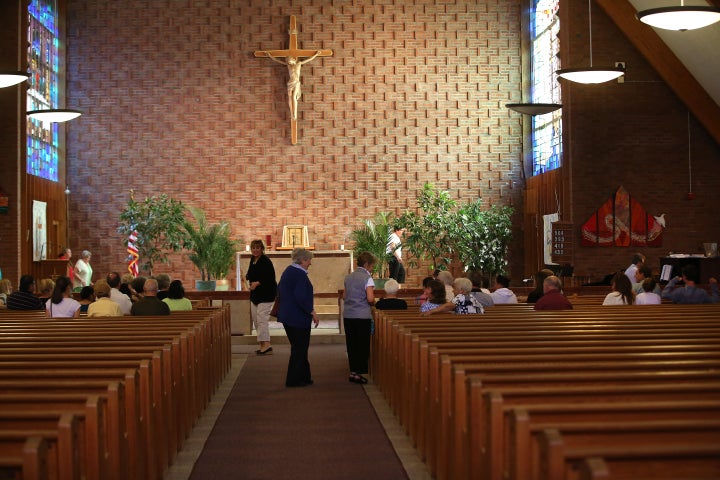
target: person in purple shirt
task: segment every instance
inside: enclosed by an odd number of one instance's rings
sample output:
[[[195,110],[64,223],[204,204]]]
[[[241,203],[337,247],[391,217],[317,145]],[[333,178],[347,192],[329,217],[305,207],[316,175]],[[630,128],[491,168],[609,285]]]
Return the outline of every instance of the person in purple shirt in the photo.
[[[709,293],[705,290],[696,286],[699,281],[699,272],[695,265],[690,264],[683,267],[681,277],[675,277],[671,279],[662,291],[661,296],[664,299],[669,299],[674,303],[685,304],[717,303],[720,299],[717,281],[714,277],[709,278],[709,282],[711,293]],[[686,286],[676,288],[676,284],[682,279]]]
[[[41,299],[34,294],[35,288],[35,279],[30,275],[23,275],[20,280],[19,289],[11,293],[7,298],[7,309],[12,310],[45,310],[45,306]]]

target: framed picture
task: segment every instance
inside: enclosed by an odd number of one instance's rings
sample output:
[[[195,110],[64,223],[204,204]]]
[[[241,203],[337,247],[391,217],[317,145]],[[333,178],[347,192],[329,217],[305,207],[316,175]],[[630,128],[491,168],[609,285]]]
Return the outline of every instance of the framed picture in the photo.
[[[309,242],[307,226],[299,225],[288,225],[283,227],[282,246],[283,248],[290,249],[298,247],[304,247],[306,248],[310,246]]]

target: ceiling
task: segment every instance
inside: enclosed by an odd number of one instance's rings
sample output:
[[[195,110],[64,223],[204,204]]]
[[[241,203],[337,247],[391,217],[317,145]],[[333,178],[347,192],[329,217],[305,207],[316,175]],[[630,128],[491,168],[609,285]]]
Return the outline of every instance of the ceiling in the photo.
[[[656,33],[685,66],[705,90],[714,100],[716,104],[720,105],[720,22],[702,29],[682,32],[654,29]],[[638,11],[650,8],[673,6],[678,6],[681,2],[666,0],[628,0]],[[707,2],[686,0],[685,5],[697,5],[708,6]]]
[[[640,22],[635,16],[638,10],[681,5],[681,0],[595,0],[628,39],[646,59],[681,100],[685,103],[692,114],[707,130],[719,145],[720,143],[720,23],[696,30],[683,32],[656,29]],[[720,6],[720,0],[685,0],[684,5]],[[627,75],[632,76],[632,65],[627,65]]]

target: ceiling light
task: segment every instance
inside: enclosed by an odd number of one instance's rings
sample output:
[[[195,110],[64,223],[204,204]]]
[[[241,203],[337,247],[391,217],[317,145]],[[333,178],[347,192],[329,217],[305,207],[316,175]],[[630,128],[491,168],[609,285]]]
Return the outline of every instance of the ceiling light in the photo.
[[[519,113],[533,116],[546,114],[554,111],[560,109],[563,105],[551,103],[509,103],[504,106]]]
[[[15,71],[0,71],[0,88],[3,88],[15,85],[27,80],[29,78],[29,74],[25,72]]]
[[[27,112],[27,115],[32,118],[46,122],[56,123],[69,121],[80,116],[83,113],[77,110],[65,109],[48,109],[44,110],[32,110]]]
[[[657,28],[679,31],[684,31],[702,28],[720,21],[720,8],[707,6],[685,6],[683,1],[681,0],[681,5],[674,7],[667,7],[647,9],[637,12],[636,16],[641,22]]]
[[[625,74],[623,67],[593,67],[592,42],[592,27],[591,0],[588,0],[589,34],[589,49],[590,67],[580,68],[561,69],[556,71],[559,77],[566,79],[573,82],[589,84],[603,83],[617,78]]]

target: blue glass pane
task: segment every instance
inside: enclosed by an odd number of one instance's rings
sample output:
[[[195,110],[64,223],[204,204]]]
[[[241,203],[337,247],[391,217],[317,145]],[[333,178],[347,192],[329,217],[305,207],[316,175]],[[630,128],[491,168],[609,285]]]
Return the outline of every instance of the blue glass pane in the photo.
[[[58,108],[58,74],[59,68],[57,16],[53,2],[42,0],[30,0],[28,8],[29,19],[28,36],[29,42],[28,53],[29,71],[30,75],[27,97],[27,110],[33,110]],[[27,173],[58,182],[58,125],[53,123],[46,123],[33,119],[28,119],[27,164]]]
[[[559,42],[558,37],[560,25],[558,14],[559,0],[535,0],[531,24],[531,101],[535,103],[561,103],[561,96],[560,85],[555,76],[555,71],[559,69]],[[545,115],[532,117],[533,176],[560,167],[562,155],[561,109]]]

